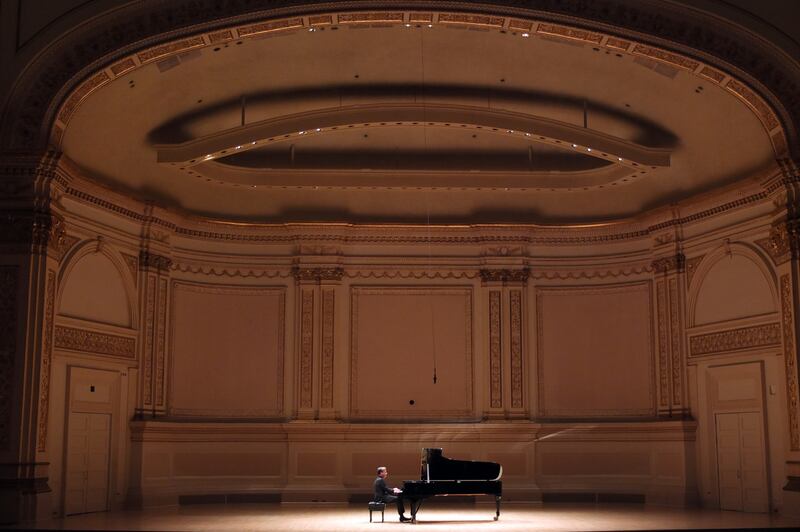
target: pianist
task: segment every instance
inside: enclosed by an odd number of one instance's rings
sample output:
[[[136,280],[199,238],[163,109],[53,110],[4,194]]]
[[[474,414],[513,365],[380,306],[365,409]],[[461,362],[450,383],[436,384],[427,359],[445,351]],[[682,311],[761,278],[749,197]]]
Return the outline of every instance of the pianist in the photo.
[[[396,487],[390,489],[386,484],[385,479],[388,475],[388,469],[383,466],[377,468],[377,477],[374,482],[373,486],[374,490],[374,496],[373,501],[378,502],[391,503],[396,502],[401,522],[410,521],[404,514],[405,510],[402,497],[397,497],[402,491]]]

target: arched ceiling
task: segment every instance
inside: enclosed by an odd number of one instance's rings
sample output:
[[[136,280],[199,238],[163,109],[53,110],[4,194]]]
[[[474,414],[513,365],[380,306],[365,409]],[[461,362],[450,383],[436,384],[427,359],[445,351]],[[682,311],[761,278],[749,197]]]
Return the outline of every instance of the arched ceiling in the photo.
[[[140,53],[105,69],[97,86],[65,104],[55,130],[62,151],[89,175],[116,189],[194,214],[234,220],[285,221],[589,222],[627,217],[768,171],[775,165],[778,124],[762,102],[732,77],[697,61],[608,35],[529,20],[451,13],[398,11],[382,13],[331,13],[231,28]]]

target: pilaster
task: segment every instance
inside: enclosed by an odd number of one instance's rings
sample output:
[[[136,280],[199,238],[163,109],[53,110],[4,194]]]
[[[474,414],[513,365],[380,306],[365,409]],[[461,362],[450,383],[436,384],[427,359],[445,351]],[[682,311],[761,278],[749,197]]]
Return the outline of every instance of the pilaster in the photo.
[[[787,412],[786,473],[787,477],[784,490],[794,492],[800,492],[800,366],[798,358],[798,347],[800,340],[800,264],[800,168],[792,161],[787,159],[779,161],[782,170],[778,176],[765,184],[765,188],[769,191],[776,207],[776,214],[767,238],[757,242],[770,256],[775,264],[780,303],[783,361],[786,392]]]
[[[139,256],[139,289],[141,316],[141,322],[139,348],[140,381],[136,412],[139,417],[156,417],[166,415],[168,410],[167,397],[167,388],[169,363],[167,322],[168,318],[171,285],[170,280],[170,270],[172,263],[168,232],[162,228],[154,226],[152,207],[148,207],[142,234],[142,241]]]
[[[297,265],[293,271],[297,288],[297,299],[299,303],[298,329],[296,366],[297,372],[296,417],[300,420],[334,420],[339,418],[341,410],[336,403],[334,390],[335,382],[334,376],[337,362],[335,354],[335,329],[336,301],[341,295],[341,281],[344,274],[343,268],[333,265]]]
[[[686,352],[685,316],[687,288],[686,271],[686,261],[682,250],[680,225],[667,223],[666,230],[655,234],[653,250],[655,257],[651,264],[654,277],[654,283],[656,314],[656,331],[657,413],[658,417],[687,417],[691,409],[688,403]],[[675,212],[672,219],[680,219],[679,213]]]
[[[488,268],[479,270],[488,306],[488,403],[485,407],[486,417],[490,419],[524,419],[527,415],[527,405],[524,361],[528,359],[526,351],[527,342],[525,337],[526,305],[525,288],[529,274],[529,268]]]
[[[48,423],[54,311],[58,265],[65,243],[65,226],[63,218],[54,211],[54,200],[58,195],[57,181],[66,179],[58,175],[59,153],[8,156],[0,161],[0,465],[0,522],[13,522],[49,516],[51,509],[49,477],[50,450],[47,431]]]

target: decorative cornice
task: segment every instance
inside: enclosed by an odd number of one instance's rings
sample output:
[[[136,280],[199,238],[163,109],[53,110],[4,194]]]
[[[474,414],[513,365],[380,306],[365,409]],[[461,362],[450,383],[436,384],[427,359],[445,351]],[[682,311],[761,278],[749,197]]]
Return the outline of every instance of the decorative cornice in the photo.
[[[530,274],[530,269],[526,267],[521,269],[481,269],[479,273],[483,283],[493,282],[514,283],[526,283]]]
[[[133,338],[102,333],[64,326],[55,326],[55,347],[62,349],[119,357],[129,359],[135,359],[136,355],[135,346],[137,341]]]
[[[298,281],[314,281],[318,282],[325,281],[341,281],[344,274],[344,269],[340,267],[294,267],[292,271],[294,278]]]

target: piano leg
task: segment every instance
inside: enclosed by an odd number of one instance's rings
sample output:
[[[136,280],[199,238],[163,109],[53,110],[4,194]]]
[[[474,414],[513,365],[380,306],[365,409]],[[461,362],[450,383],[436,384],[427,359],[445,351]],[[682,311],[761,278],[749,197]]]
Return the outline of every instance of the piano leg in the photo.
[[[496,496],[496,516],[493,518],[496,522],[499,518],[500,512],[500,508],[501,496]]]
[[[421,506],[423,499],[418,499],[416,500],[412,499],[411,502],[411,521],[412,525],[417,523],[416,519],[416,515],[418,511]]]

